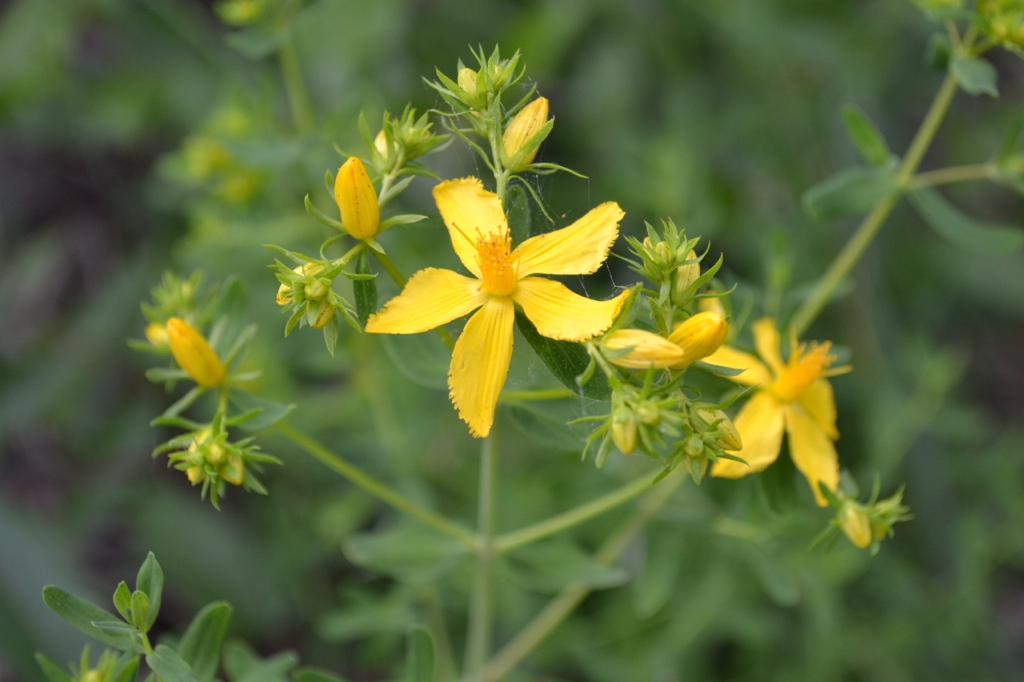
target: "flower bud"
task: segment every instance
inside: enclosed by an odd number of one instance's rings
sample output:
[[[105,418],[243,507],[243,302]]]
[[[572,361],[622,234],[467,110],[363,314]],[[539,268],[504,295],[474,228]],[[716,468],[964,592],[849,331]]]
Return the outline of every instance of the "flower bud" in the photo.
[[[726,313],[725,308],[721,301],[720,297],[699,298],[698,309],[702,312],[712,312],[724,318],[726,317]]]
[[[168,320],[166,330],[172,354],[180,367],[199,385],[205,388],[217,387],[223,382],[226,375],[226,369],[214,350],[200,333],[184,320],[175,317]]]
[[[164,348],[168,346],[168,337],[165,325],[156,322],[152,322],[146,327],[144,332],[147,339],[153,347]]]
[[[236,455],[229,456],[226,464],[219,472],[222,479],[235,485],[242,485],[244,478],[244,464],[241,457]]]
[[[319,263],[306,263],[296,267],[292,271],[300,276],[314,275],[324,267]],[[292,301],[290,285],[282,283],[279,287],[275,301],[279,305],[286,305]]]
[[[846,504],[841,511],[841,529],[851,542],[859,548],[866,548],[871,544],[873,537],[871,523],[863,510],[852,504]]]
[[[336,307],[325,299],[319,302],[316,317],[311,326],[317,329],[322,329],[333,319]]]
[[[375,236],[379,228],[380,219],[378,198],[373,185],[361,160],[356,157],[350,157],[339,169],[335,184],[335,198],[340,210],[342,223],[346,232],[356,239],[366,239]]]
[[[476,71],[467,67],[465,67],[459,70],[457,77],[457,82],[460,88],[464,90],[470,100],[476,101],[478,96],[477,81],[478,75]]]
[[[725,340],[728,333],[728,324],[723,316],[711,312],[701,312],[680,323],[669,336],[669,340],[678,346],[683,351],[683,356],[679,363],[672,367],[679,369],[685,367],[715,352]]]
[[[700,276],[700,263],[696,260],[697,256],[694,250],[690,250],[686,260],[692,260],[693,262],[678,266],[675,276],[675,282],[673,290],[673,297],[678,303],[684,304],[689,301],[679,301],[684,293]]]
[[[374,147],[383,159],[387,160],[389,153],[387,142],[387,137],[384,130],[379,131],[374,140]]]
[[[508,169],[513,172],[519,172],[527,168],[533,160],[539,148],[539,144],[526,145],[541,129],[547,123],[549,115],[549,101],[543,97],[538,97],[520,110],[504,130],[503,143]]]
[[[637,440],[637,428],[636,419],[632,412],[624,409],[615,415],[612,422],[611,429],[611,436],[614,443],[623,454],[628,454],[636,448]]]
[[[687,456],[692,458],[700,456],[704,450],[704,442],[698,435],[692,435],[686,439],[683,446],[683,450]]]
[[[646,369],[652,365],[658,369],[674,367],[683,360],[684,354],[678,345],[654,333],[636,329],[623,329],[614,332],[606,337],[602,343],[603,347],[608,352],[608,361],[618,366],[630,369]],[[624,354],[616,354],[627,349],[631,349]]]
[[[637,405],[635,412],[637,417],[642,424],[650,426],[655,425],[660,421],[661,415],[661,411],[656,403],[645,400]]]
[[[697,412],[699,417],[709,425],[713,425],[719,431],[719,435],[715,443],[724,450],[734,451],[738,451],[742,449],[742,441],[739,433],[734,424],[724,412],[720,410],[699,409]]]

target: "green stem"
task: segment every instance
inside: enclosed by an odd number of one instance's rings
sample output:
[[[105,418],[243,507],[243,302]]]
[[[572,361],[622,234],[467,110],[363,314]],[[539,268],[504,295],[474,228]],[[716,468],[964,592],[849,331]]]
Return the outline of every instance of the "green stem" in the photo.
[[[603,496],[568,511],[527,527],[499,536],[494,543],[494,549],[498,554],[525,545],[561,532],[585,522],[615,508],[624,503],[637,497],[652,488],[655,476],[644,476]]]
[[[565,388],[554,388],[552,389],[545,389],[514,391],[503,391],[500,396],[500,401],[508,403],[510,402],[544,401],[574,398],[578,395],[569,389]]]
[[[371,251],[385,270],[400,288],[404,288],[407,282],[406,278],[402,274],[393,263],[388,256],[375,250]],[[450,350],[454,350],[455,344],[455,340],[449,332],[443,327],[437,327],[434,331],[441,339]]]
[[[278,54],[288,101],[296,129],[301,134],[307,133],[312,129],[313,125],[309,95],[305,85],[290,28],[285,28],[286,35],[279,48]]]
[[[495,465],[494,430],[482,443],[479,487],[479,506],[477,563],[470,605],[466,652],[465,673],[471,680],[480,669],[488,656],[490,644],[494,544],[493,528]]]
[[[946,168],[917,174],[910,181],[907,191],[914,191],[922,188],[968,181],[990,179],[999,171],[993,163],[980,163]]]
[[[443,533],[460,541],[472,551],[477,551],[479,543],[475,535],[461,526],[429,509],[423,507],[409,500],[400,493],[374,478],[317,442],[286,423],[281,422],[276,426],[284,435],[308,453],[355,485],[393,507],[404,512]]]
[[[583,600],[591,591],[589,587],[578,585],[570,585],[564,589],[500,651],[485,665],[480,675],[481,682],[496,682],[506,675],[550,634]],[[626,521],[602,544],[595,556],[595,560],[601,565],[609,566],[617,560],[654,515],[660,510],[685,479],[685,471],[681,468],[657,485],[642,502],[639,509]]]
[[[909,188],[911,179],[935,135],[957,90],[957,80],[950,73],[943,82],[933,102],[913,140],[901,165],[896,178],[897,191],[878,202],[871,210],[794,316],[792,324],[798,335],[804,333],[827,302],[840,282],[848,276],[878,232],[904,192]]]

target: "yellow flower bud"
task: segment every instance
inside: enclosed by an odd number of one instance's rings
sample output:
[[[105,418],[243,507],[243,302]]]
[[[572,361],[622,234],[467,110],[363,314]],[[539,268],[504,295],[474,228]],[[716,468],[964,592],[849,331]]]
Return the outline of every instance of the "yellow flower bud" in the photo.
[[[366,239],[376,236],[380,220],[378,197],[363,163],[356,157],[350,157],[339,169],[335,184],[335,198],[340,210],[342,223],[346,232],[356,239]]]
[[[200,482],[206,477],[202,468],[202,467],[197,465],[189,467],[186,471],[187,479],[194,485]]]
[[[478,94],[477,87],[477,79],[478,75],[476,71],[468,67],[464,67],[458,71],[457,82],[460,88],[464,90],[469,98],[475,100]]]
[[[221,468],[220,473],[221,478],[226,481],[235,485],[242,485],[244,478],[244,464],[240,456],[233,455],[228,458],[227,464]]]
[[[843,532],[854,545],[860,548],[866,548],[871,544],[873,537],[871,525],[867,516],[863,510],[852,504],[847,504],[841,512],[841,527]]]
[[[543,97],[538,97],[520,110],[504,130],[503,141],[508,169],[514,172],[520,172],[530,165],[536,155],[539,145],[534,146],[529,152],[523,153],[523,148],[532,137],[547,123],[549,115],[549,101]]]
[[[691,317],[678,325],[669,336],[669,340],[678,346],[683,352],[683,359],[677,364],[673,366],[678,369],[685,367],[715,352],[725,340],[728,333],[728,324],[723,316],[710,312],[701,312]]]
[[[312,327],[318,329],[322,329],[333,319],[336,307],[325,299],[320,301],[315,321],[312,323]]]
[[[636,448],[637,440],[637,426],[635,417],[631,411],[623,410],[622,413],[616,415],[613,419],[611,427],[611,436],[614,443],[623,454],[628,454]]]
[[[688,457],[699,457],[704,451],[704,442],[698,435],[693,435],[684,440],[683,450]]]
[[[609,352],[608,360],[613,364],[630,369],[645,369],[652,365],[658,369],[674,367],[683,360],[684,354],[678,345],[654,333],[635,329],[624,329],[613,332],[603,342],[604,349]],[[626,354],[616,355],[615,352],[631,349]]]
[[[388,159],[389,152],[387,144],[387,139],[384,130],[379,131],[374,140],[374,147],[384,160]]]
[[[733,423],[723,411],[719,410],[699,409],[697,412],[699,417],[709,425],[715,424],[715,428],[719,431],[720,435],[715,443],[724,450],[738,451],[742,449],[742,440],[738,431]]]
[[[223,382],[226,375],[226,369],[214,350],[200,333],[185,321],[179,318],[172,318],[167,321],[166,329],[168,340],[172,354],[180,367],[199,385],[205,388],[217,387]]]
[[[168,346],[168,337],[165,325],[155,322],[151,322],[146,328],[144,333],[148,341],[155,347],[162,348]]]
[[[675,298],[679,298],[700,276],[700,264],[696,260],[697,256],[694,250],[690,250],[686,260],[692,260],[696,262],[681,265],[677,268],[674,288],[673,293]]]

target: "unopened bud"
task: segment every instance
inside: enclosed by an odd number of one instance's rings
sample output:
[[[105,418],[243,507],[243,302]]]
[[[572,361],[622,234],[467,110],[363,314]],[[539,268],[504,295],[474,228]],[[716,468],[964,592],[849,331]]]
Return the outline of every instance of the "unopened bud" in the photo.
[[[854,545],[862,549],[868,547],[871,543],[873,538],[872,527],[867,515],[863,510],[852,504],[848,504],[841,510],[841,528],[844,533]]]
[[[692,435],[685,440],[683,447],[683,449],[686,455],[693,458],[699,457],[704,451],[704,442],[698,435]]]
[[[86,671],[81,677],[81,682],[103,682],[103,677],[99,670],[94,669]]]
[[[325,299],[319,302],[315,319],[312,325],[313,328],[320,329],[324,328],[334,317],[336,307]]]
[[[649,426],[657,424],[660,420],[661,412],[659,408],[655,403],[644,401],[637,406],[635,412],[641,423]]]
[[[508,169],[513,172],[519,172],[527,168],[533,160],[539,148],[539,141],[528,144],[547,122],[549,113],[549,101],[543,97],[538,97],[520,110],[504,130],[503,141]]]
[[[695,251],[691,250],[686,258],[695,262],[681,265],[676,269],[675,282],[673,290],[673,296],[680,304],[686,304],[680,300],[684,292],[700,277],[700,266]]]
[[[235,485],[241,485],[244,479],[244,465],[240,456],[233,455],[229,457],[225,466],[221,468],[220,473],[221,478],[226,481]]]
[[[381,157],[386,160],[389,155],[389,151],[387,143],[387,138],[384,130],[379,131],[374,140],[374,147]]]
[[[166,330],[172,354],[180,367],[201,387],[210,388],[218,386],[223,382],[226,375],[226,369],[214,350],[200,333],[184,320],[175,317],[168,320]]]
[[[470,100],[476,100],[478,95],[477,84],[477,80],[478,76],[476,71],[468,67],[464,67],[458,71],[457,82],[460,88],[465,91]]]
[[[728,333],[728,324],[723,316],[710,312],[700,312],[676,326],[668,338],[683,351],[683,358],[674,368],[683,368],[715,352],[725,340]]]
[[[637,428],[636,419],[632,412],[624,410],[614,416],[611,428],[611,436],[614,443],[623,454],[628,454],[635,449],[637,442]]]
[[[607,353],[608,360],[613,364],[630,369],[646,369],[652,365],[658,369],[674,367],[683,360],[684,354],[678,345],[656,334],[642,330],[632,329],[623,329],[614,332],[606,337],[602,344]]]
[[[292,269],[298,275],[303,276],[315,274],[323,268],[323,265],[319,263],[306,263]],[[291,291],[289,285],[285,284],[280,284],[275,301],[279,305],[286,305],[292,301]]]
[[[168,337],[165,325],[155,322],[151,322],[145,329],[145,336],[152,346],[159,348],[164,348],[168,346]]]
[[[340,210],[342,223],[346,232],[356,239],[367,239],[376,235],[379,227],[380,218],[378,198],[373,185],[361,160],[356,157],[350,157],[339,169],[335,184],[335,198]]]
[[[719,431],[719,435],[715,443],[724,450],[737,451],[742,450],[742,441],[739,433],[734,424],[724,412],[720,410],[698,409],[698,416],[709,425],[713,425]]]

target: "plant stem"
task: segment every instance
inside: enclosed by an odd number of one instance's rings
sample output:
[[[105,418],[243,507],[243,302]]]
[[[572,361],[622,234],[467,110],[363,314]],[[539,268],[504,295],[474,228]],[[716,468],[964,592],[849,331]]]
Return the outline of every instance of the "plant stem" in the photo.
[[[388,256],[375,250],[370,250],[377,259],[385,270],[400,288],[404,288],[407,282],[406,278],[402,274],[393,263]],[[438,327],[433,330],[441,339],[450,350],[454,350],[455,344],[455,340],[449,332],[443,327]]]
[[[656,476],[645,476],[629,483],[607,494],[568,511],[527,527],[501,535],[494,541],[494,550],[499,554],[553,535],[578,525],[607,512],[651,489]]]
[[[431,510],[410,501],[399,492],[379,481],[309,437],[295,429],[287,423],[281,422],[276,426],[284,435],[308,453],[355,485],[386,503],[404,512],[443,533],[460,541],[472,551],[477,551],[479,543],[475,535],[470,531]]]
[[[292,116],[296,129],[301,134],[309,133],[313,126],[310,101],[302,74],[290,28],[285,28],[286,35],[281,44],[278,52],[282,74]]]
[[[571,398],[575,398],[578,394],[566,388],[553,388],[551,389],[523,390],[524,391],[503,391],[500,396],[500,401],[505,402],[517,402],[557,400]]]
[[[561,591],[526,627],[485,665],[480,675],[481,682],[498,682],[535,648],[576,608],[591,591],[589,587],[578,585],[570,585]],[[626,521],[601,546],[595,556],[596,562],[607,567],[617,560],[654,515],[659,511],[686,478],[684,469],[680,468],[661,482],[641,503],[640,508]]]
[[[491,623],[491,596],[494,553],[493,521],[494,501],[495,460],[494,433],[492,428],[492,433],[484,439],[481,452],[481,462],[479,486],[479,505],[477,563],[470,605],[466,652],[465,673],[471,680],[486,661],[489,652]]]
[[[918,174],[911,179],[907,191],[914,191],[922,188],[967,181],[988,179],[994,176],[998,170],[993,163],[980,163],[946,168]]]
[[[935,135],[957,89],[957,80],[950,73],[943,82],[933,102],[913,140],[900,167],[896,179],[897,191],[878,202],[865,217],[861,224],[796,313],[791,323],[798,335],[804,333],[827,302],[839,283],[846,278],[870,244],[901,197],[909,187],[911,179]]]

